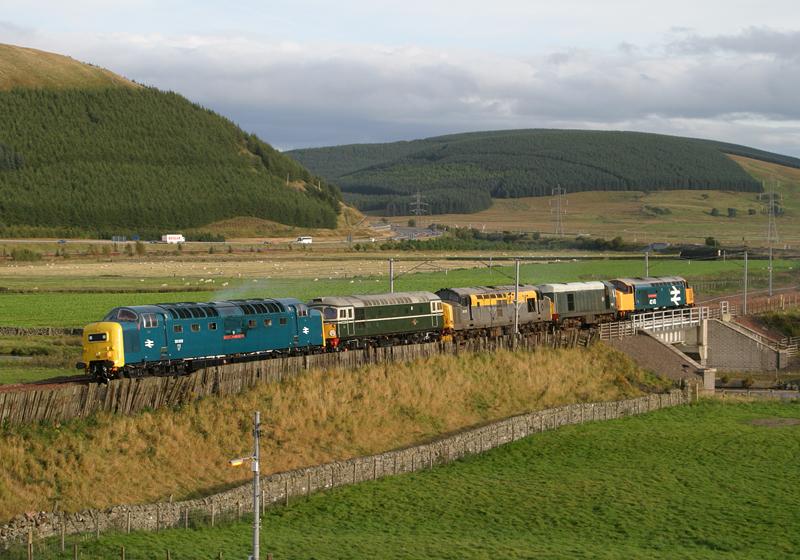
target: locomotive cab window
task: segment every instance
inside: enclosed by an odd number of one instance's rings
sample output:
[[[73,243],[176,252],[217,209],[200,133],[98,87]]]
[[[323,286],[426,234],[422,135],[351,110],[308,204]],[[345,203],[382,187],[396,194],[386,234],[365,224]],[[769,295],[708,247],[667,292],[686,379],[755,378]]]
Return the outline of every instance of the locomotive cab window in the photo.
[[[194,332],[200,332],[200,325],[198,324],[191,324],[191,331]]]
[[[208,324],[208,329],[212,331],[218,330],[217,329],[217,323],[213,322],[212,322]]]
[[[182,333],[183,331],[183,326],[179,324],[175,325],[174,324],[173,331],[176,333]]]
[[[329,321],[334,320],[337,318],[337,312],[336,308],[329,307],[325,307],[323,310],[323,315],[324,319]]]
[[[158,327],[158,315],[151,313],[142,314],[142,323],[144,328],[153,328]]]
[[[574,293],[571,293],[567,294],[567,306],[569,311],[574,311],[575,309],[575,295]]]
[[[107,338],[107,333],[94,333],[88,335],[88,341],[91,342],[102,342],[107,341],[108,337]]]
[[[117,320],[123,322],[137,322],[138,318],[137,314],[131,310],[127,309],[120,309],[117,314]]]
[[[248,328],[256,328],[257,324],[257,321],[252,319],[248,321]]]
[[[272,319],[264,319],[263,323],[265,327],[271,327],[272,325]]]

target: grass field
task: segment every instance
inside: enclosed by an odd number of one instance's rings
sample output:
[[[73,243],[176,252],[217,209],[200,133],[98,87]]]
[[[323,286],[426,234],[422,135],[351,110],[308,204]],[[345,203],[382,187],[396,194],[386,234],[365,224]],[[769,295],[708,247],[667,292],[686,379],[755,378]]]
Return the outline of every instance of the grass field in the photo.
[[[145,283],[139,276],[132,275],[114,279],[114,286],[132,290],[138,286],[180,289],[188,283],[191,287],[204,287],[206,291],[157,293],[61,293],[53,292],[0,294],[0,326],[63,326],[78,327],[100,319],[114,306],[179,301],[203,301],[247,297],[296,297],[305,301],[320,295],[336,295],[388,292],[388,274],[345,277],[341,274],[325,275],[320,269],[318,277],[265,277],[241,278],[234,276],[213,276],[201,270],[193,276],[147,278]],[[513,266],[501,266],[435,271],[418,263],[397,263],[395,291],[430,290],[451,286],[496,285],[513,283]],[[578,281],[644,275],[644,262],[636,260],[600,260],[596,261],[566,261],[521,265],[520,283],[536,283]],[[689,279],[724,280],[739,282],[744,274],[742,261],[692,261],[651,259],[650,274],[655,275],[682,275]],[[775,274],[783,281],[797,283],[800,269],[794,261],[774,261]],[[750,286],[756,288],[766,283],[767,261],[750,261]],[[75,287],[98,285],[98,279],[91,277],[68,276],[62,284]],[[15,280],[36,286],[36,276]],[[48,286],[58,282],[48,275]]]
[[[251,410],[261,410],[264,427],[262,450],[266,457],[262,472],[277,472],[406,446],[423,439],[511,415],[579,401],[611,400],[639,395],[642,390],[665,387],[665,382],[652,378],[623,355],[601,344],[586,349],[446,355],[405,363],[388,363],[348,370],[313,371],[279,384],[263,384],[241,395],[207,398],[178,409],[161,409],[126,417],[102,414],[57,425],[0,426],[0,522],[22,512],[48,510],[55,499],[65,511],[126,504],[202,495],[222,486],[245,482],[249,471],[229,468],[226,461],[251,445]]]
[[[340,559],[371,558],[403,559],[520,558],[562,559],[581,558],[618,559],[784,559],[800,557],[800,514],[797,501],[800,473],[795,459],[800,455],[800,406],[796,403],[726,403],[707,401],[697,404],[609,422],[566,427],[529,438],[479,456],[433,470],[337,489],[270,511],[263,520],[262,553],[272,552],[275,559]],[[163,558],[168,548],[175,560],[218,558],[245,558],[249,551],[251,527],[244,522],[222,527],[106,536],[82,545],[82,559],[115,558],[124,544],[128,558]]]
[[[625,240],[647,243],[664,241],[702,243],[705,237],[712,236],[728,244],[740,245],[744,239],[751,246],[765,245],[767,232],[767,215],[761,211],[766,207],[754,193],[693,190],[689,191],[623,192],[586,192],[567,195],[563,228],[572,236],[581,233],[594,235],[610,239],[620,234]],[[551,234],[554,230],[551,197],[530,197],[518,199],[494,199],[492,208],[473,214],[436,215],[417,218],[417,224],[424,227],[433,222],[494,231],[538,231]],[[800,170],[740,157],[731,156],[757,179],[780,182],[776,192],[781,195],[786,214],[776,218],[781,242],[795,248],[800,244]],[[736,218],[728,218],[727,208],[736,208]],[[389,218],[392,222],[405,224],[407,217]],[[667,209],[669,214],[656,214],[652,208]],[[717,208],[721,216],[711,216],[711,208]],[[755,215],[748,215],[748,209],[756,210]]]

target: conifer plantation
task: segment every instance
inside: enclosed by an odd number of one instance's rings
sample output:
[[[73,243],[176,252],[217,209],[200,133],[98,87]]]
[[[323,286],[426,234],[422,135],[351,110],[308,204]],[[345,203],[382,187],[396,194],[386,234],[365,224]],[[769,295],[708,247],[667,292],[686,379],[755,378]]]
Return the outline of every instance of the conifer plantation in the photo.
[[[420,190],[433,213],[469,213],[489,208],[492,198],[510,198],[551,195],[554,188],[561,187],[572,193],[586,191],[697,189],[761,192],[761,184],[725,154],[734,154],[800,168],[798,159],[731,144],[648,133],[537,129],[466,133],[406,142],[350,145],[292,151],[287,153],[305,166],[340,186],[347,200],[362,210],[407,215],[412,194]]]
[[[216,221],[239,216],[252,216],[297,226],[335,228],[340,202],[339,191],[256,137],[246,133],[226,119],[175,94],[148,88],[123,87],[84,89],[16,89],[0,93],[0,232],[4,235],[109,235],[114,233],[158,236],[165,229],[199,227]]]

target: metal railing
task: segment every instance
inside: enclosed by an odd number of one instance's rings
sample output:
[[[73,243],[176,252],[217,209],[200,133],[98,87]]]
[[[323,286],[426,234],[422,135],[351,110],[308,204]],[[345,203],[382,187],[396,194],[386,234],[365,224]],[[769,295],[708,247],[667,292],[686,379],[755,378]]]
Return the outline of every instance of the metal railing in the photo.
[[[618,339],[635,335],[640,330],[656,331],[675,330],[699,325],[701,321],[712,317],[712,310],[707,307],[694,307],[659,311],[637,314],[626,320],[600,324],[599,335],[601,340],[607,340]]]

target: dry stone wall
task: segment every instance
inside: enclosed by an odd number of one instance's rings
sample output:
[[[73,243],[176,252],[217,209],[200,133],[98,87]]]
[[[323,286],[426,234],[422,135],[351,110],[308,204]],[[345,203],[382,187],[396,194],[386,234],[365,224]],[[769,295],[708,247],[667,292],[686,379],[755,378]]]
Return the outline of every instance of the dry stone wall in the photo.
[[[587,344],[594,335],[591,331],[568,330],[555,332],[533,333],[514,341],[513,337],[477,338],[460,343],[440,342],[271,359],[222,365],[206,368],[188,375],[114,380],[105,385],[94,383],[74,383],[58,385],[31,385],[14,391],[0,392],[0,423],[21,424],[40,422],[58,422],[85,417],[98,412],[128,415],[147,410],[185,405],[206,396],[239,394],[261,383],[279,382],[288,377],[296,376],[310,369],[354,368],[376,363],[422,359],[439,353],[458,354],[464,352],[480,352],[514,348],[529,349],[542,346],[571,347],[580,343]]]
[[[428,443],[393,451],[274,474],[262,477],[262,502],[265,507],[289,503],[292,499],[333,488],[426,469],[452,462],[466,456],[480,453],[535,434],[572,424],[616,419],[689,403],[691,399],[690,391],[675,391],[627,400],[576,404],[524,414],[468,430]],[[154,531],[189,526],[188,519],[212,519],[225,513],[253,511],[252,484],[248,483],[234,489],[201,499],[140,505],[122,505],[103,510],[89,510],[77,513],[38,512],[20,516],[0,527],[0,547],[23,541],[31,533],[35,539],[65,534],[115,531]]]

